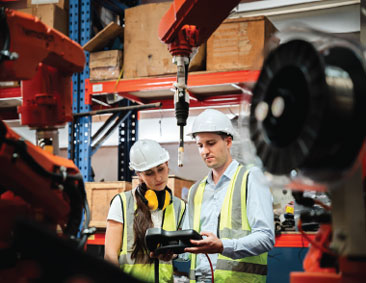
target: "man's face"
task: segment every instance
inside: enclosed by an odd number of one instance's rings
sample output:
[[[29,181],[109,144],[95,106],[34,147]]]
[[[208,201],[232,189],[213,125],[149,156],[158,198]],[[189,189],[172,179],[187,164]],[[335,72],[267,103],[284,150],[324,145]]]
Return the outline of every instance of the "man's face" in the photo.
[[[203,160],[209,168],[219,168],[225,165],[228,160],[230,156],[230,148],[232,144],[232,140],[230,136],[223,139],[221,136],[215,133],[211,133],[207,132],[208,133],[199,133],[195,136],[197,147],[198,145],[199,152]]]

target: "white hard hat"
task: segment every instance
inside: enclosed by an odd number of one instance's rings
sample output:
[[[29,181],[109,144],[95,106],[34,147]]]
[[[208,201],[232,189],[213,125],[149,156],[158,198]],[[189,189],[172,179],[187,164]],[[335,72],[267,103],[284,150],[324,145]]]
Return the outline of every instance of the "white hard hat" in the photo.
[[[187,134],[192,136],[195,134],[205,132],[220,132],[224,133],[233,137],[237,137],[237,133],[233,127],[231,122],[229,118],[223,113],[217,110],[211,109],[207,109],[198,115],[195,119],[192,126],[191,131]]]
[[[139,140],[134,143],[130,150],[130,161],[129,165],[130,169],[135,171],[142,172],[148,170],[165,162],[169,160],[169,153],[162,147],[156,141],[147,139],[142,139],[144,140]]]

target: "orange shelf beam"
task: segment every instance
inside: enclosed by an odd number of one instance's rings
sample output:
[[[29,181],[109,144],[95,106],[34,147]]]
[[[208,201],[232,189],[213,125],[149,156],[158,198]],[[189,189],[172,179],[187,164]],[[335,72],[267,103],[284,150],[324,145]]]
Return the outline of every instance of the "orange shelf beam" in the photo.
[[[239,103],[243,98],[243,94],[239,88],[245,88],[247,84],[251,84],[255,83],[259,75],[259,71],[246,71],[208,72],[204,72],[190,73],[188,77],[188,90],[192,95],[191,106],[205,106],[210,105]],[[167,76],[165,77],[152,77],[132,79],[123,79],[118,82],[112,81],[93,82],[86,80],[85,88],[86,92],[85,102],[92,105],[91,97],[106,94],[117,93],[121,96],[140,104],[152,103],[158,101],[163,102],[163,108],[173,108],[174,106],[172,101],[173,97],[173,90],[167,95],[160,95],[155,94],[160,91],[170,91],[176,81],[176,76]],[[203,94],[194,92],[197,87],[209,87],[222,86],[225,85],[236,85],[235,93],[227,93],[221,94],[217,92],[212,93],[208,92]],[[155,92],[149,98],[146,94],[150,92]]]

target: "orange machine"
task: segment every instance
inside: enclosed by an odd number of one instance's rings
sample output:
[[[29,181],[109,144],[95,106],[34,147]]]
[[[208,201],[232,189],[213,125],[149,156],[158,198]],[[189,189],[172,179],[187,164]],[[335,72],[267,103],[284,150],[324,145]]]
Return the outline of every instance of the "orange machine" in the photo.
[[[29,260],[21,252],[15,238],[24,239],[26,235],[19,236],[16,232],[18,219],[29,219],[43,225],[47,230],[55,232],[65,238],[80,238],[80,246],[85,243],[86,237],[80,229],[83,217],[83,211],[87,206],[83,180],[79,170],[72,161],[50,154],[20,137],[2,121],[0,121],[0,264],[0,282],[26,282],[34,277],[34,269],[30,268],[36,263],[28,264]],[[22,80],[21,90],[23,103],[19,110],[23,124],[39,128],[52,128],[72,120],[72,109],[71,75],[75,72],[82,71],[85,61],[85,56],[81,47],[59,32],[46,26],[36,18],[26,14],[2,8],[0,12],[0,45],[2,49],[0,55],[0,80]],[[84,222],[88,227],[88,219]]]
[[[282,183],[288,189],[292,189],[296,202],[311,209],[300,214],[299,230],[306,238],[306,233],[302,231],[302,224],[314,222],[319,223],[320,227],[314,241],[310,240],[311,246],[303,264],[305,272],[292,272],[290,278],[292,283],[314,282],[345,283],[364,282],[366,274],[366,228],[365,143],[366,131],[362,121],[366,120],[366,66],[362,47],[355,42],[318,31],[298,27],[287,30],[287,40],[270,52],[263,65],[261,73],[253,90],[250,121],[251,138],[267,171],[273,174],[274,178],[279,175],[288,176],[288,183]],[[303,190],[319,191],[328,193],[331,200],[331,207],[313,199],[304,197]]]
[[[139,282],[124,274],[119,268],[102,260],[90,256],[83,251],[88,236],[96,230],[89,227],[89,213],[83,179],[74,163],[70,160],[53,155],[25,140],[8,127],[4,122],[0,120],[0,276],[0,282],[24,283],[33,282],[81,282]],[[85,56],[81,46],[55,30],[46,26],[36,18],[26,14],[6,9],[0,9],[0,47],[0,80],[21,80],[22,105],[18,108],[22,123],[46,132],[73,119],[71,105],[72,101],[71,74],[82,71],[85,63]]]
[[[56,30],[50,28],[33,16],[8,9],[2,9],[0,13],[0,27],[2,32],[0,38],[0,46],[2,50],[0,54],[0,62],[1,66],[0,81],[21,80],[21,90],[22,104],[18,109],[22,124],[36,129],[37,140],[42,139],[46,144],[55,145],[53,153],[57,153],[58,144],[57,127],[62,126],[67,122],[72,120],[72,84],[71,77],[73,73],[82,71],[85,63],[85,55],[80,45]]]

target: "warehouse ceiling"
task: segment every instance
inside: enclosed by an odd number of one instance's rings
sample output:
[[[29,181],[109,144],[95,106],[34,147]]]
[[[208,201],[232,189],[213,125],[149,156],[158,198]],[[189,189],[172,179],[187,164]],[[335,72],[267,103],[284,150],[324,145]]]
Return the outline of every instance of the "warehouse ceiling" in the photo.
[[[229,17],[249,17],[263,15],[267,16],[276,27],[280,31],[289,25],[293,25],[294,23],[298,23],[330,33],[356,33],[360,32],[360,0],[278,0],[276,1],[264,0],[239,4],[232,15]]]

